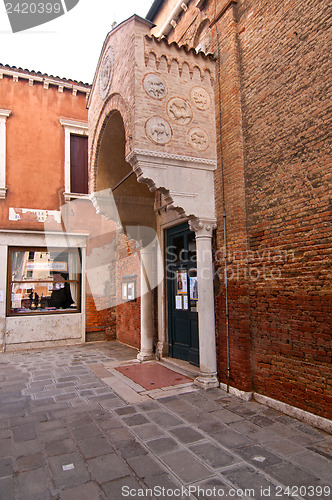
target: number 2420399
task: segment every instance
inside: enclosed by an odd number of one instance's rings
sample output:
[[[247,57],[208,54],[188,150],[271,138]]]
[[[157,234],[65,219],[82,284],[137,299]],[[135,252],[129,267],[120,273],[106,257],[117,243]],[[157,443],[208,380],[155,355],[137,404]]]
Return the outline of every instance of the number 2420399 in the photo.
[[[41,2],[31,3],[23,2],[19,2],[11,3],[9,2],[5,4],[6,12],[9,14],[16,14],[14,13],[21,14],[52,14],[50,13],[59,14],[62,12],[62,7],[61,3]]]

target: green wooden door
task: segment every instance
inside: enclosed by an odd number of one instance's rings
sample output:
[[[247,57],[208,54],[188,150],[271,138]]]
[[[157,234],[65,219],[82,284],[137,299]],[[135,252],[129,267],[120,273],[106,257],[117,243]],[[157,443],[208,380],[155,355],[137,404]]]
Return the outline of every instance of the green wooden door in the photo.
[[[185,223],[167,231],[167,243],[166,254],[167,276],[168,308],[168,320],[169,352],[171,357],[185,360],[197,366],[199,365],[198,319],[197,271],[196,260],[196,248],[195,233],[190,230],[188,224]]]

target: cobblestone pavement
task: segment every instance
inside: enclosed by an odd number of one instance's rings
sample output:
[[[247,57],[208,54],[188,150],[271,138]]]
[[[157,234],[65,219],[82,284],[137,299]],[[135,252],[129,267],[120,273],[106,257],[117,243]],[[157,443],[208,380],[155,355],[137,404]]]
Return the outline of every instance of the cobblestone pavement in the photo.
[[[318,499],[332,498],[332,436],[254,402],[245,402],[218,389],[208,391],[198,390],[191,383],[155,391],[144,391],[113,368],[134,358],[136,352],[115,342],[110,342],[0,354],[0,500],[87,500],[134,498],[233,498],[277,499],[302,498]]]

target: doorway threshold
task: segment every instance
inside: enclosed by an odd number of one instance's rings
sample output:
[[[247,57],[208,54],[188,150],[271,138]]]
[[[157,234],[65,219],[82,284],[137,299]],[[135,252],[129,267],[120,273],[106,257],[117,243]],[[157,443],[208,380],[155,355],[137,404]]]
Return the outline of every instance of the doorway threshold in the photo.
[[[191,378],[196,378],[200,373],[200,369],[186,361],[179,359],[166,356],[167,357],[162,357],[159,362],[164,365],[170,367],[168,368],[176,369],[177,372],[180,373],[185,376],[189,376]]]

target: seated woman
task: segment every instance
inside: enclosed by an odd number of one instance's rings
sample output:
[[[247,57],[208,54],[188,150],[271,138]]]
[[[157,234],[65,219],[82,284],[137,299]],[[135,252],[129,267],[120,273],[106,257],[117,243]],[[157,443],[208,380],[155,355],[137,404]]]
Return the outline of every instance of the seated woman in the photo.
[[[70,284],[66,281],[67,277],[65,273],[54,273],[53,278],[54,282],[51,295],[50,302],[50,306],[59,309],[66,309],[70,307],[74,302],[71,295]]]

